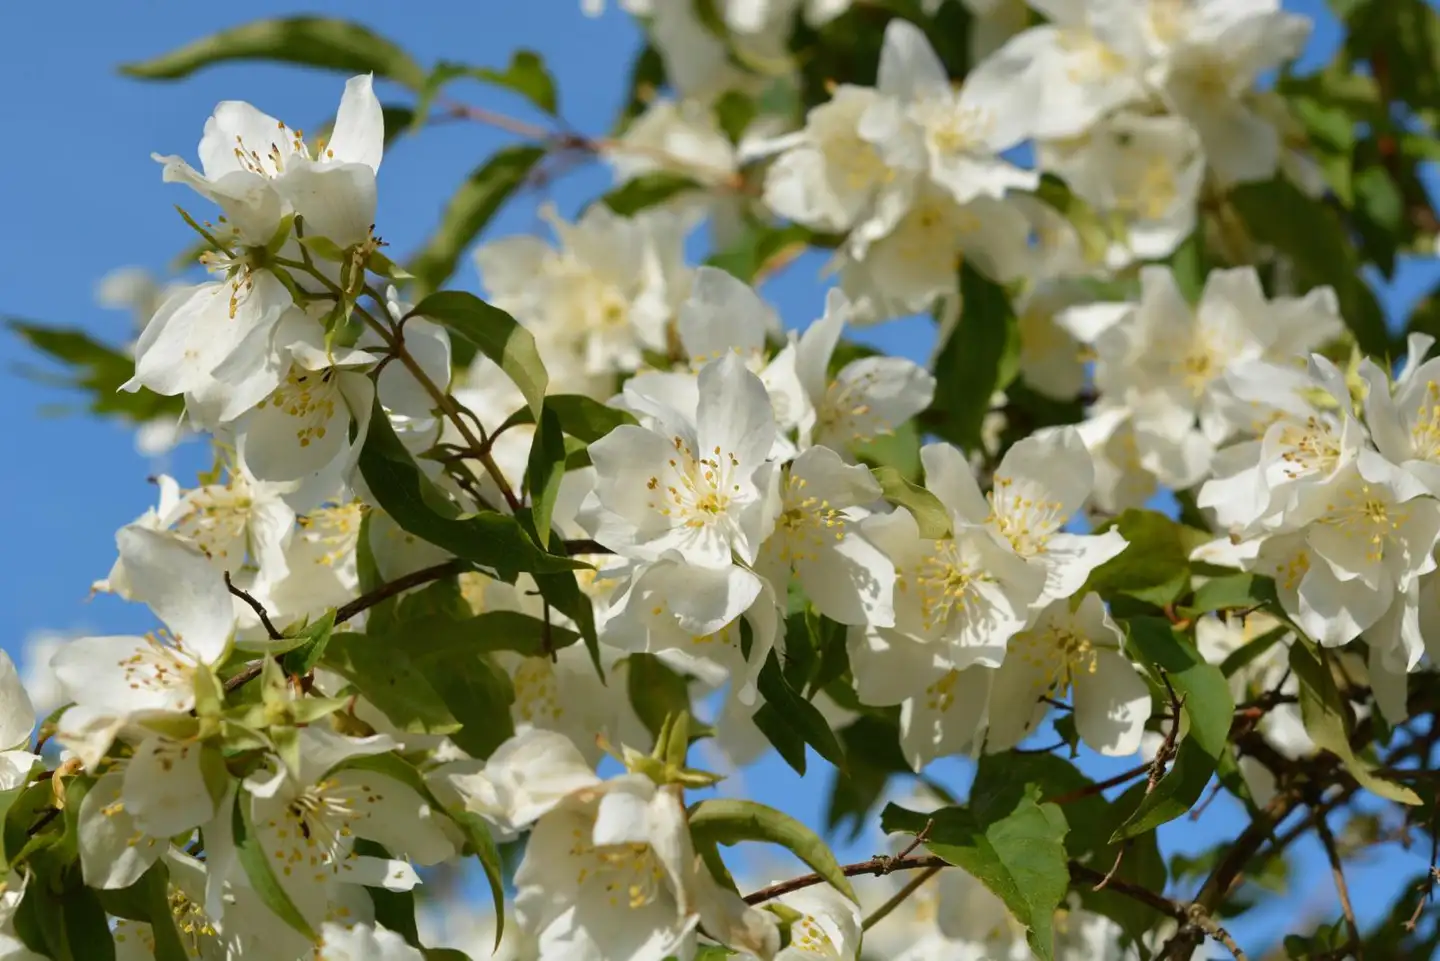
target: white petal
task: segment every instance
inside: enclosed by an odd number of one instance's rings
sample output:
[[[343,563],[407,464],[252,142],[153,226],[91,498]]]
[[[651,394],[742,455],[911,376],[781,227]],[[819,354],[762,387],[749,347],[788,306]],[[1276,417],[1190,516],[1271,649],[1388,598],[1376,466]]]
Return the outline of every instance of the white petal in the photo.
[[[234,625],[234,604],[227,588],[206,557],[196,549],[169,534],[132,526],[119,530],[115,538],[130,582],[133,598],[147,604],[166,625],[179,645],[206,663],[213,664],[224,654]]]
[[[154,837],[167,838],[191,831],[212,819],[215,812],[215,803],[206,784],[202,766],[202,746],[198,743],[182,743],[151,735],[139,746],[124,771],[123,793],[126,808],[137,828]]]
[[[1081,738],[1089,747],[1106,756],[1130,756],[1139,749],[1144,726],[1151,713],[1151,698],[1148,687],[1136,668],[1118,652],[1099,649],[1096,654],[1094,673],[1081,674],[1075,678],[1073,696],[1076,728]]]
[[[378,926],[362,925],[347,927],[332,923],[325,923],[321,929],[321,941],[316,950],[315,961],[423,961],[424,957],[419,950],[409,945],[400,935]]]
[[[924,446],[920,453],[925,472],[926,488],[932,492],[952,514],[971,524],[983,524],[990,513],[990,508],[975,479],[973,471],[963,453],[950,444],[937,443]]]
[[[367,165],[373,172],[378,172],[383,153],[384,139],[384,118],[381,106],[373,91],[373,75],[367,74],[354,77],[347,81],[328,146],[322,159]]]
[[[117,772],[103,775],[84,797],[78,816],[78,841],[83,875],[86,885],[106,890],[128,887],[136,881],[161,855],[169,843],[168,839],[158,839],[142,834],[126,811],[121,796],[123,775]]]
[[[912,100],[928,96],[949,95],[949,80],[947,72],[922,31],[914,24],[901,18],[895,18],[887,25],[878,70],[877,88],[882,94],[904,100]]]
[[[297,214],[303,217],[306,236],[324,236],[344,248],[362,242],[368,237],[375,222],[377,198],[374,168],[362,163],[347,163],[336,166],[302,165],[289,170],[277,184],[277,189],[291,202]]]
[[[27,745],[36,722],[35,709],[22,683],[18,672],[8,653],[0,651],[0,750]]]

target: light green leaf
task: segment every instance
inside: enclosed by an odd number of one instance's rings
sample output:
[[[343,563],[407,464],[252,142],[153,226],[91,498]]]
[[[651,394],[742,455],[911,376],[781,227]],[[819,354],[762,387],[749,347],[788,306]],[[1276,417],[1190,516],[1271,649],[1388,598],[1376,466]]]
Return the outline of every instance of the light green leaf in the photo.
[[[880,467],[871,469],[876,482],[881,486],[884,498],[891,503],[909,510],[914,517],[922,537],[930,539],[940,539],[950,536],[952,532],[951,519],[949,513],[939,499],[927,489],[905,480],[894,467]]]
[[[1077,597],[1093,590],[1109,601],[1117,594],[1127,595],[1158,606],[1173,602],[1184,593],[1190,574],[1189,554],[1191,547],[1186,538],[1186,528],[1160,513],[1152,511],[1132,509],[1124,511],[1109,529],[1117,530],[1129,542],[1126,550],[1095,569]]]
[[[1409,788],[1376,775],[1372,763],[1358,755],[1350,743],[1351,725],[1349,710],[1339,691],[1329,667],[1323,662],[1324,654],[1319,657],[1302,641],[1291,644],[1289,664],[1300,684],[1300,706],[1305,729],[1317,746],[1337,756],[1361,786],[1380,797],[1408,805],[1421,805],[1421,798]]]
[[[189,956],[176,926],[176,921],[169,899],[169,873],[165,864],[162,860],[146,871],[137,884],[143,891],[143,901],[154,944],[154,961],[188,961]]]
[[[548,383],[548,377],[533,336],[510,315],[465,291],[440,291],[425,298],[411,310],[409,316],[424,317],[441,324],[497,364],[519,389],[527,401],[534,416],[540,416]]]
[[[521,95],[544,112],[554,115],[558,112],[556,85],[541,56],[534,51],[521,49],[513,52],[510,63],[504,71],[488,68],[478,68],[472,72],[476,78],[511,90]]]
[[[938,353],[933,367],[939,383],[930,409],[924,414],[922,423],[934,433],[970,452],[980,448],[982,425],[995,393],[1007,387],[1017,374],[1020,344],[1019,330],[1006,289],[981,275],[967,263],[960,269],[961,317]]]
[[[1128,648],[1130,655],[1157,675],[1163,670],[1183,702],[1182,710],[1189,724],[1181,742],[1173,765],[1151,793],[1144,796],[1136,810],[1112,836],[1112,843],[1151,830],[1186,813],[1199,800],[1225,752],[1235,705],[1225,679],[1219,668],[1206,662],[1192,644],[1178,636],[1168,622],[1158,618],[1139,617],[1129,620]]]
[[[527,181],[533,169],[545,156],[544,147],[519,145],[500,150],[474,170],[451,198],[442,216],[441,222],[422,249],[406,267],[415,278],[411,289],[415,296],[423,296],[440,288],[453,273],[464,250],[484,229],[509,197]],[[456,364],[465,364],[473,354],[457,348]]]
[[[446,707],[445,702],[408,655],[397,637],[372,636],[353,632],[333,633],[320,662],[342,676],[354,686],[401,730],[414,733],[452,734],[460,728],[460,722]]]
[[[608,406],[585,395],[567,394],[552,394],[545,397],[545,410],[555,412],[564,433],[587,443],[593,443],[618,426],[637,423],[634,417],[626,411]],[[502,432],[512,427],[534,423],[534,412],[527,406],[510,415],[496,432]]]
[[[233,840],[240,866],[244,871],[251,887],[267,908],[288,925],[312,941],[317,940],[317,935],[296,907],[275,876],[265,852],[256,838],[250,812],[251,800],[249,793],[242,786],[236,794],[232,819]]]
[[[332,609],[326,612],[322,617],[306,626],[299,636],[303,639],[301,644],[293,648],[282,656],[281,663],[287,673],[293,676],[304,676],[309,674],[322,659],[335,625],[336,612]]]
[[[235,60],[267,60],[330,69],[352,74],[371,72],[417,90],[424,84],[425,72],[399,45],[359,24],[345,20],[303,16],[290,18],[260,20],[223,30],[151,59],[121,65],[121,73],[143,79],[179,79],[212,64]]]
[[[831,850],[815,832],[785,813],[753,801],[723,798],[703,800],[692,807],[689,819],[692,833],[696,839],[730,846],[743,841],[760,841],[777,844],[791,851],[837,890],[851,900],[858,902],[851,884]]]
[[[638,716],[652,735],[658,737],[666,718],[691,709],[687,680],[652,654],[636,653],[626,658],[628,693],[630,701]]]
[[[1278,604],[1273,578],[1251,573],[1241,573],[1211,578],[1195,590],[1194,598],[1187,611],[1195,613],[1229,610],[1249,610]]]
[[[528,459],[525,484],[529,499],[535,538],[542,548],[549,548],[553,510],[565,472],[566,452],[562,427],[556,414],[548,408],[541,413],[540,422],[533,439]]]
[[[1052,803],[1039,803],[1040,789],[1032,785],[1012,804],[994,804],[983,807],[944,807],[928,815],[909,811],[892,804],[882,813],[881,826],[886,833],[905,832],[913,835],[931,825],[925,847],[939,857],[966,870],[1003,901],[1017,921],[1027,928],[1029,945],[1043,961],[1054,961],[1053,922],[1055,911],[1070,887],[1068,861],[1064,841],[1069,826],[1061,809]]]
[[[545,552],[532,541],[514,517],[487,510],[465,515],[419,468],[390,425],[376,398],[368,434],[359,458],[359,467],[366,483],[378,503],[402,529],[467,560],[496,571],[502,579],[512,582],[517,572],[552,573],[587,567],[583,563]]]

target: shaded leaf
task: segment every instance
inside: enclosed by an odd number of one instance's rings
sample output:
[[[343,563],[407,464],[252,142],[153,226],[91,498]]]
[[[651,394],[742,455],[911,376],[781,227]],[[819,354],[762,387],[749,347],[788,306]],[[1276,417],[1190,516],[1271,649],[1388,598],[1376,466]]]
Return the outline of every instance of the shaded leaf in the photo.
[[[302,16],[292,18],[259,20],[218,32],[151,59],[124,64],[119,68],[125,75],[143,79],[179,79],[209,65],[234,60],[269,60],[342,71],[351,74],[371,72],[417,90],[424,84],[425,72],[400,46],[357,23],[339,19]]]
[[[791,851],[837,890],[853,901],[858,902],[852,887],[831,850],[815,832],[790,816],[773,808],[748,800],[717,798],[702,801],[692,807],[689,819],[692,833],[696,838],[728,846],[744,841],[762,841],[777,844]]]
[[[635,177],[607,193],[600,198],[614,213],[628,217],[661,204],[686,191],[700,189],[702,185],[690,177],[666,171],[651,171]]]
[[[353,684],[400,730],[413,733],[452,734],[460,729],[461,723],[447,708],[445,702],[394,637],[369,635],[353,632],[342,632],[332,635],[320,662]]]
[[[564,433],[591,444],[618,426],[638,423],[628,411],[608,406],[585,395],[571,394],[551,394],[545,397],[545,410],[554,412]],[[496,432],[502,432],[512,427],[534,423],[534,412],[527,406],[510,415]]]
[[[427,318],[442,325],[494,362],[511,380],[526,399],[534,416],[540,416],[548,383],[548,377],[533,336],[509,314],[465,291],[440,291],[426,297],[413,307],[409,315]]]
[[[969,452],[980,448],[982,425],[994,394],[1008,386],[1017,374],[1020,344],[1019,331],[1007,291],[1000,285],[984,277],[967,263],[961,268],[960,283],[963,313],[938,353],[933,366],[938,385],[931,408],[922,415],[924,424],[933,432]]]
[[[1093,570],[1087,583],[1077,596],[1093,590],[1109,601],[1117,594],[1124,594],[1160,606],[1173,602],[1184,593],[1190,574],[1189,554],[1192,547],[1187,540],[1186,528],[1156,511],[1131,509],[1123,512],[1109,528],[1116,530],[1129,542],[1127,549]]]
[[[318,937],[281,886],[273,871],[265,852],[256,838],[250,813],[251,801],[249,793],[241,786],[236,795],[232,818],[233,839],[239,863],[251,887],[264,905],[281,920],[312,941]]]
[[[948,511],[937,497],[927,489],[908,481],[893,467],[872,468],[872,474],[881,488],[885,500],[909,511],[915,518],[921,537],[929,539],[941,539],[951,535],[951,519]]]
[[[137,424],[159,418],[173,418],[178,422],[183,410],[183,398],[159,395],[146,388],[131,393],[118,390],[134,374],[134,360],[128,355],[97,341],[80,329],[53,327],[10,318],[6,324],[36,349],[70,369],[70,376],[64,386],[88,393],[91,397],[88,408],[90,412],[99,415],[117,414]],[[44,373],[21,370],[42,383],[53,379]]]

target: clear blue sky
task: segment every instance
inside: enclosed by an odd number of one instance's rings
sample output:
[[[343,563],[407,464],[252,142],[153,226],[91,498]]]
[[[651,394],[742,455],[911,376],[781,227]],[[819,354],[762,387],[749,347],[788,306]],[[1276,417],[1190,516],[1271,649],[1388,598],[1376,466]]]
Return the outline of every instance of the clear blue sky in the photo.
[[[580,131],[603,133],[619,107],[626,68],[639,44],[639,33],[628,17],[613,9],[597,21],[582,17],[577,0],[403,4],[316,2],[302,8],[275,0],[255,0],[237,7],[154,2],[117,4],[88,0],[67,4],[19,4],[6,11],[12,41],[0,63],[7,148],[0,152],[0,205],[6,225],[0,236],[0,314],[79,326],[117,342],[130,334],[130,316],[95,305],[95,281],[114,267],[136,264],[160,272],[190,238],[171,205],[198,201],[181,187],[162,184],[151,151],[192,157],[205,119],[221,99],[243,99],[306,130],[332,114],[344,81],[339,75],[255,64],[220,65],[180,83],[139,83],[116,75],[115,64],[157,54],[212,31],[253,18],[306,12],[355,17],[399,42],[423,65],[441,59],[500,66],[516,46],[536,49],[546,57],[559,85],[562,113]],[[150,627],[149,613],[105,598],[86,602],[88,584],[106,572],[114,557],[113,531],[152,504],[151,464],[134,452],[131,431],[112,422],[42,415],[42,407],[68,398],[12,375],[16,363],[31,359],[15,337],[0,336],[0,405],[12,425],[0,467],[8,551],[0,560],[0,645],[18,655],[25,636],[40,629],[115,633]],[[514,138],[475,124],[451,124],[399,141],[387,155],[380,176],[379,230],[402,256],[422,242],[452,190],[490,151]],[[1334,917],[1334,895],[1317,850],[1304,851],[1291,895],[1259,917],[1234,925],[1235,935],[1258,950],[1261,934],[1316,907]],[[747,778],[754,795],[814,821],[823,807],[823,785],[813,778],[801,783],[773,758]],[[803,325],[820,312],[824,289],[814,280],[822,259],[808,256],[765,289],[790,325]],[[1418,858],[1389,855],[1356,872],[1352,882],[1362,912],[1372,916],[1395,885],[1424,866]],[[549,194],[567,214],[608,186],[608,172],[596,166],[564,177]],[[1437,270],[1429,263],[1410,265],[1383,299],[1394,317],[1427,289]],[[1178,847],[1198,849],[1233,831],[1235,810],[1214,805],[1198,825],[1184,827]],[[871,337],[892,350],[923,358],[929,343],[922,325],[902,321]],[[452,93],[479,104],[539,122],[520,100],[477,85],[457,85]],[[1306,62],[1323,62],[1339,38],[1320,0],[1288,5],[1322,18]],[[534,202],[520,201],[492,224],[489,237],[537,230]],[[178,454],[171,471],[188,483],[204,454],[194,445]],[[867,857],[879,848],[869,836],[840,854]],[[463,262],[455,284],[476,290],[474,271]],[[941,764],[943,776],[963,779],[963,764]],[[381,99],[402,100],[401,92],[385,84]]]

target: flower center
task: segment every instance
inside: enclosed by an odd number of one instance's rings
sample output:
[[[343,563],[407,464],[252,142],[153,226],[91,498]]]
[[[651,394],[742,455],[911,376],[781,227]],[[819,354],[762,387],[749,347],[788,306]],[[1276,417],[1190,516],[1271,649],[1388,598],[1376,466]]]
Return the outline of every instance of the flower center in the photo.
[[[311,870],[316,883],[325,881],[327,874],[334,874],[349,856],[353,835],[352,824],[366,817],[351,804],[357,795],[363,795],[372,802],[380,799],[368,786],[346,787],[333,779],[326,779],[305,788],[287,804],[281,822],[269,821],[266,825],[273,830],[278,843],[271,854],[276,870],[288,878],[297,870]]]
[[[676,524],[696,529],[712,527],[727,518],[734,497],[741,489],[732,476],[739,466],[736,456],[716,445],[710,456],[697,458],[682,438],[676,435],[672,441],[677,456],[668,460],[668,473],[650,476],[646,485],[653,495],[647,505]]]
[[[909,575],[902,574],[896,586],[904,593],[912,584],[919,592],[922,624],[926,631],[947,625],[953,616],[964,616],[972,601],[979,602],[977,585],[991,579],[967,558],[962,556],[954,540],[947,539],[933,542],[935,552],[924,558]]]
[[[299,446],[304,448],[326,436],[328,423],[335,417],[337,378],[332,368],[317,372],[292,367],[285,382],[266,399],[257,404],[258,410],[270,406],[296,421],[295,436]]]
[[[143,635],[147,647],[134,651],[127,657],[117,663],[129,688],[138,691],[170,691],[189,687],[195,666],[194,660],[184,649],[181,639],[163,628]]]
[[[1050,538],[1063,525],[1065,518],[1063,503],[1034,497],[1035,492],[1016,488],[1013,478],[997,476],[992,490],[986,495],[991,509],[986,523],[1009,542],[1018,554],[1028,557],[1043,553]]]
[[[1350,538],[1363,540],[1367,543],[1366,560],[1377,562],[1383,560],[1386,542],[1408,517],[1408,512],[1400,505],[1386,502],[1368,483],[1344,491],[1344,501],[1339,504],[1327,504],[1327,514],[1325,521],[1340,530]]]
[[[791,476],[787,481],[782,512],[778,519],[776,531],[781,558],[791,563],[817,560],[819,547],[828,539],[841,540],[845,533],[846,521],[840,510],[831,507],[829,501],[804,493],[807,483],[806,478]]]
[[[1426,395],[1417,410],[1411,428],[1412,449],[1415,458],[1430,461],[1440,461],[1440,384],[1431,381],[1427,386]]]
[[[573,844],[568,854],[579,863],[577,880],[581,885],[592,879],[602,884],[612,907],[624,906],[634,909],[646,906],[655,900],[661,890],[664,872],[650,845],[642,842],[597,846],[590,841],[593,823],[585,826],[577,826],[572,832]]]
[[[1285,476],[1292,480],[1304,475],[1315,473],[1329,473],[1339,464],[1342,451],[1340,441],[1329,423],[1313,415],[1303,422],[1288,425],[1281,431],[1279,441],[1283,449],[1280,456]]]

